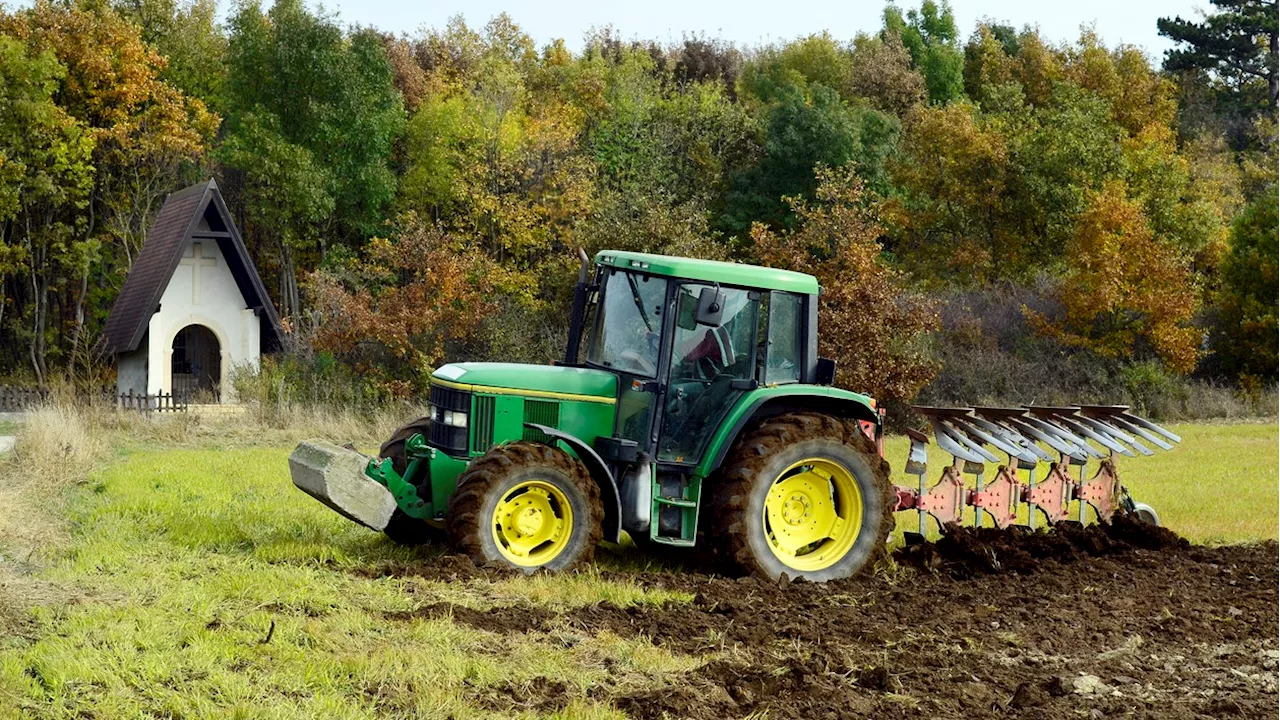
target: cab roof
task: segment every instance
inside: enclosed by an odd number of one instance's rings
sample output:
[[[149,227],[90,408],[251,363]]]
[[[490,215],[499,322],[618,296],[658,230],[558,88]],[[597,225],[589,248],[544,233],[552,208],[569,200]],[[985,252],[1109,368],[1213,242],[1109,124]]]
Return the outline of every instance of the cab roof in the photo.
[[[798,272],[744,264],[623,251],[604,250],[597,253],[595,260],[597,264],[619,269],[636,270],[667,277],[720,283],[730,285],[803,294],[818,294],[819,284],[814,276]]]

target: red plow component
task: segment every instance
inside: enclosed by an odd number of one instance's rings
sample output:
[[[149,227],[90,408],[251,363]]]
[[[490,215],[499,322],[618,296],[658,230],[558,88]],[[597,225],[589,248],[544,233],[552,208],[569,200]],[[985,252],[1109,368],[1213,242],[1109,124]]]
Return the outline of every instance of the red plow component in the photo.
[[[961,523],[967,506],[974,508],[973,525],[1003,528],[1021,524],[1034,529],[1041,524],[1053,525],[1071,518],[1074,509],[1076,523],[1086,523],[1090,506],[1100,522],[1109,522],[1116,512],[1132,512],[1148,522],[1158,522],[1153,509],[1134,501],[1120,482],[1113,456],[1153,455],[1138,438],[1167,451],[1181,438],[1161,427],[1128,412],[1127,406],[1089,406],[1055,407],[1030,406],[1022,408],[913,408],[929,419],[935,443],[953,458],[931,488],[926,481],[929,437],[922,432],[908,431],[912,445],[905,473],[916,476],[915,487],[897,486],[897,510],[917,510],[918,530],[907,534],[909,543],[923,541],[931,516],[944,532],[949,525]],[[1091,459],[1099,463],[1093,478],[1085,481],[1085,470]],[[987,480],[987,464],[998,464],[993,476]],[[1037,468],[1048,465],[1044,475],[1037,480]],[[1077,468],[1078,479],[1072,479],[1070,469]]]

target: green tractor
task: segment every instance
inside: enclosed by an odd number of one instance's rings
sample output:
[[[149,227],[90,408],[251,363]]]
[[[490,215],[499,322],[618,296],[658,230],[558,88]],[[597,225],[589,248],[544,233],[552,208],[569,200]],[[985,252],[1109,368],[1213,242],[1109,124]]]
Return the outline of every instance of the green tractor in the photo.
[[[589,560],[599,540],[620,542],[624,530],[640,547],[712,545],[742,572],[822,581],[851,576],[883,549],[898,500],[881,454],[883,417],[872,397],[832,387],[836,364],[818,356],[818,281],[808,274],[747,265],[605,250],[592,262],[582,253],[564,360],[553,365],[452,362],[432,372],[428,415],[400,428],[372,460],[326,443],[302,443],[290,459],[295,484],[334,509],[403,543],[440,535],[479,564],[502,564],[528,571],[565,569]]]

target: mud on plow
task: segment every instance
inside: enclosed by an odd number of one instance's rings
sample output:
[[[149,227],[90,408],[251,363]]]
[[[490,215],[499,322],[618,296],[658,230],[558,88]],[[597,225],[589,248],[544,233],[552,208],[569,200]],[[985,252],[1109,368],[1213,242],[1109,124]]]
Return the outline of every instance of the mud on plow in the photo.
[[[919,478],[915,487],[895,486],[897,497],[895,511],[916,510],[918,518],[915,530],[904,533],[907,544],[924,543],[932,516],[941,532],[966,521],[967,508],[974,508],[971,523],[977,527],[988,525],[1003,529],[1018,525],[1034,530],[1064,522],[1087,523],[1091,507],[1097,520],[1107,523],[1118,513],[1127,513],[1156,526],[1160,520],[1152,507],[1135,501],[1121,483],[1114,457],[1153,456],[1152,446],[1167,451],[1182,439],[1165,428],[1131,413],[1127,406],[1081,406],[1065,407],[1028,406],[1023,408],[972,407],[968,408],[913,407],[930,422],[934,442],[951,458],[932,487],[928,486],[928,435],[909,429],[911,447],[905,473]],[[1092,459],[1099,461],[1096,472],[1086,479],[1086,469]],[[993,474],[988,474],[990,464],[998,464]]]

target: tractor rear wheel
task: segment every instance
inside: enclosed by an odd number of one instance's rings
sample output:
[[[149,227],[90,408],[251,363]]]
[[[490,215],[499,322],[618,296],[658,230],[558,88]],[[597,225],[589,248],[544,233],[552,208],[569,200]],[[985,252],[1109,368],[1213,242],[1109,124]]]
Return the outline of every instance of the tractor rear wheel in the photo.
[[[776,579],[779,575],[819,582],[850,577],[883,555],[885,538],[894,529],[894,500],[887,463],[877,454],[873,443],[857,428],[857,423],[819,414],[798,413],[769,418],[739,438],[714,480],[711,533],[721,553],[745,572]]]
[[[450,500],[445,528],[452,544],[479,565],[506,565],[530,573],[540,568],[559,571],[590,560],[602,536],[603,507],[598,487],[582,463],[558,448],[535,442],[514,442],[495,447],[477,459],[459,476],[457,487]]]
[[[441,538],[443,534],[440,529],[409,515],[399,508],[396,508],[383,532],[393,542],[403,545],[421,545],[436,541]],[[403,477],[408,464],[405,446],[408,440],[415,435],[428,433],[429,418],[422,417],[397,429],[390,439],[382,444],[378,457],[391,459],[393,469]]]

